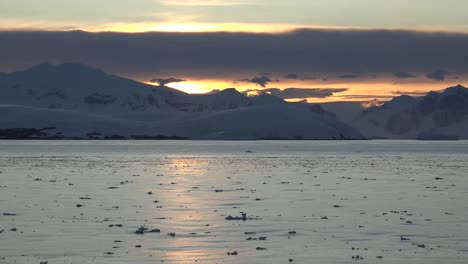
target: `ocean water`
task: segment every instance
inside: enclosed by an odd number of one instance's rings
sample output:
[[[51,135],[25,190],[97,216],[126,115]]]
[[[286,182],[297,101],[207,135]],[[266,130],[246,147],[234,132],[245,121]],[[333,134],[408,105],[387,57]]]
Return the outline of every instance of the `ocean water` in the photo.
[[[468,263],[468,141],[437,142],[407,141],[84,141],[0,141],[0,263],[103,263],[369,263]],[[161,232],[134,233],[142,226]]]

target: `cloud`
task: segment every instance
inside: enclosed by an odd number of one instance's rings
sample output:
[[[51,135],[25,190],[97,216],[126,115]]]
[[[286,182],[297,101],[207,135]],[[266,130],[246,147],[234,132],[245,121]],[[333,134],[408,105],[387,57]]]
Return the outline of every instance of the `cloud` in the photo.
[[[317,80],[317,78],[315,77],[306,77],[306,76],[295,73],[289,73],[287,74],[282,76],[283,79],[296,80],[304,81],[309,80]]]
[[[315,77],[308,77],[305,75],[304,75],[297,73],[289,73],[287,74],[282,76],[283,79],[292,80],[296,80],[303,81],[303,82],[307,80],[317,80],[317,78]]]
[[[250,79],[247,78],[240,81],[244,82],[247,82],[252,83],[265,88],[266,87],[268,83],[273,82],[268,76],[264,75],[262,76],[260,76],[254,77]]]
[[[343,79],[354,79],[359,78],[363,75],[359,74],[343,74],[345,75],[341,75],[337,76],[338,78]]]
[[[369,74],[365,72],[361,71],[355,71],[349,74],[346,74],[338,75],[337,78],[342,79],[357,79],[363,77],[371,77],[375,78],[377,76],[373,74]]]
[[[283,78],[288,79],[301,79],[301,78],[298,74],[292,73],[288,73],[290,74],[285,74],[287,75],[283,76]]]
[[[159,0],[159,4],[160,3],[164,5],[175,6],[227,6],[244,5],[247,3],[243,1],[236,1],[216,0]]]
[[[394,77],[402,79],[414,78],[418,77],[416,75],[406,72],[397,72],[393,74]]]
[[[437,81],[444,81],[446,78],[446,76],[451,74],[451,73],[445,70],[438,70],[431,72],[426,75],[427,78],[430,79]]]
[[[171,77],[169,78],[155,78],[150,80],[149,82],[154,83],[156,83],[160,85],[160,86],[164,86],[171,83],[185,82],[187,80],[181,79]]]
[[[347,88],[288,88],[284,89],[274,88],[270,88],[266,89],[256,89],[248,90],[243,93],[248,94],[254,93],[257,94],[269,94],[273,95],[282,99],[293,99],[314,98],[325,98],[333,96],[335,93],[339,93],[344,92],[348,90]]]
[[[353,69],[375,73],[379,76],[389,76],[403,68],[413,73],[426,73],[442,67],[454,74],[468,71],[468,34],[378,30],[334,30],[314,29],[273,34],[237,33],[230,32],[194,33],[91,33],[80,31],[53,32],[47,31],[36,32],[18,31],[0,32],[0,71],[9,71],[21,69],[44,62],[61,63],[72,61],[91,65],[115,74],[147,80],[156,74],[160,76],[181,75],[187,78],[223,79],[238,80],[255,72],[284,73],[304,73],[311,72],[331,82],[351,79],[338,78],[339,75],[358,75]],[[352,74],[341,74],[348,72]]]
[[[398,91],[391,91],[390,94],[395,95],[403,95],[416,96],[423,96],[427,94],[429,92],[425,91],[402,91],[396,90]]]
[[[395,98],[395,95],[391,95],[373,94],[350,94],[348,95],[340,95],[341,98],[346,99],[359,99],[368,100],[369,98],[382,99],[390,99]]]

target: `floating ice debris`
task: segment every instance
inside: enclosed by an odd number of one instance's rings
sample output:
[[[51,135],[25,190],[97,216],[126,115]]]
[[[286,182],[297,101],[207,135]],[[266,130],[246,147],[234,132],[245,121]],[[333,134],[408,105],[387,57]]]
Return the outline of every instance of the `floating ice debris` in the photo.
[[[246,221],[247,219],[247,217],[245,213],[240,214],[242,215],[241,217],[235,216],[237,217],[234,217],[230,215],[227,218],[226,216],[226,220],[232,221],[233,220],[239,220]]]
[[[135,234],[144,235],[142,234],[149,233],[160,233],[160,229],[154,228],[155,229],[150,229],[146,227],[142,226],[138,228],[135,232]],[[120,226],[121,228],[121,225]]]
[[[241,213],[241,214],[240,218],[239,216],[235,216],[235,217],[230,215],[225,218],[226,220],[231,221],[241,221],[254,220],[258,220],[258,218],[253,218],[247,217],[247,214],[245,213]]]
[[[3,213],[3,216],[17,216],[17,214],[13,213]]]
[[[135,232],[137,234],[141,234],[141,235],[145,233],[146,230],[147,232],[148,228],[141,226],[143,227],[139,227]]]

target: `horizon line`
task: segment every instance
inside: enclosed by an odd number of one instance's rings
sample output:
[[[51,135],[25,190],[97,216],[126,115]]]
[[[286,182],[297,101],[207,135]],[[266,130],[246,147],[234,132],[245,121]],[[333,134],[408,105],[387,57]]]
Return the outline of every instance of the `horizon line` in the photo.
[[[325,32],[329,31],[333,32],[338,31],[365,32],[406,32],[411,33],[434,34],[468,35],[468,28],[429,27],[374,27],[352,26],[332,26],[310,25],[278,24],[241,23],[157,23],[149,25],[145,23],[126,24],[117,23],[94,28],[90,27],[51,28],[35,27],[20,27],[4,28],[0,27],[0,32],[8,33],[9,32],[23,32],[27,33],[36,32],[44,32],[65,33],[80,32],[94,34],[153,34],[158,33],[171,34],[205,34],[214,33],[262,34],[269,35],[295,33],[306,31],[321,31]],[[136,27],[130,28],[124,28],[128,25],[146,25],[146,28],[138,29]]]

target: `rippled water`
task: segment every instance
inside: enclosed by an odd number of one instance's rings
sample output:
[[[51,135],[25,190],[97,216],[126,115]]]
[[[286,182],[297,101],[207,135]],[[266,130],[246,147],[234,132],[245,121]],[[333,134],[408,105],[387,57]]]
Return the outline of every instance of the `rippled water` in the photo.
[[[289,263],[290,259],[295,263],[467,263],[468,257],[468,142],[368,141],[262,141],[241,142],[192,141],[0,141],[0,263],[111,263]],[[140,226],[160,229],[160,233],[134,234]],[[228,221],[226,216],[241,217],[242,212],[247,214],[248,220]]]

